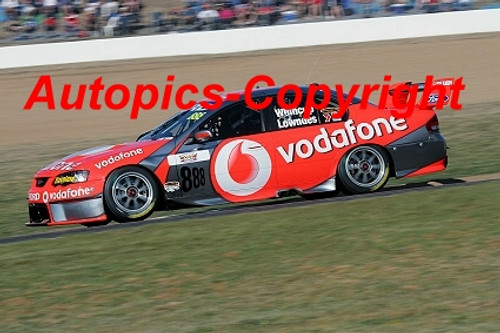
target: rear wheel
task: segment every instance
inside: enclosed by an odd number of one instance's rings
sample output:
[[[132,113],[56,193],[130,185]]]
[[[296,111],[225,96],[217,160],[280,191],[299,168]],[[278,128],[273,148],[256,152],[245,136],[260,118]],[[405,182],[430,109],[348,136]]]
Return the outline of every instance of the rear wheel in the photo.
[[[381,189],[385,184],[389,177],[390,165],[387,153],[381,148],[377,146],[359,146],[349,152],[342,158],[338,168],[338,174],[341,182],[346,191],[350,193],[361,193],[372,192]]]
[[[138,167],[133,166],[123,167],[112,172],[106,181],[104,189],[104,199],[107,210],[116,222],[124,222],[144,219],[153,213],[157,200],[159,191],[154,177],[146,171]]]

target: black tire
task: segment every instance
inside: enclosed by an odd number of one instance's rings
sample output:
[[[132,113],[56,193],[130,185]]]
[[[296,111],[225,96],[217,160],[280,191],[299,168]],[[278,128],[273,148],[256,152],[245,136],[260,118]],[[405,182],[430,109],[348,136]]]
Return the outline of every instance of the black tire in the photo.
[[[112,219],[118,222],[126,222],[144,219],[152,214],[157,203],[159,190],[155,178],[148,172],[139,167],[133,166],[128,166],[113,171],[109,176],[106,181],[104,189],[104,201],[106,208]]]
[[[345,191],[352,194],[364,193],[377,191],[385,185],[389,177],[390,169],[390,164],[388,155],[385,150],[377,146],[366,145],[357,147],[353,149],[344,155],[341,160],[338,167],[338,174],[340,182]]]

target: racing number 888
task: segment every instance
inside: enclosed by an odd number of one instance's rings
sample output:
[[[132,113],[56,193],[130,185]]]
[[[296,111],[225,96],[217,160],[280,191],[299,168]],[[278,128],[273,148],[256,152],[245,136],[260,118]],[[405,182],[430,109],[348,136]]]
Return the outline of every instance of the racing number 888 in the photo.
[[[206,182],[205,177],[205,172],[203,168],[199,168],[193,167],[194,168],[185,167],[180,168],[181,181],[181,185],[182,191],[187,192],[191,191],[193,188],[196,189],[205,185]]]

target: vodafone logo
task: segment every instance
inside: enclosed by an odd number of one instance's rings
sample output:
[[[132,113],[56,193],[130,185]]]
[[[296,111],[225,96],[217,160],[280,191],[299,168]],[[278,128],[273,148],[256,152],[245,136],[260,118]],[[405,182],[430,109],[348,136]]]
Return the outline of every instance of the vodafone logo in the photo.
[[[42,198],[44,203],[63,200],[73,199],[81,197],[88,196],[95,190],[94,187],[79,187],[76,189],[68,188],[64,190],[61,189],[57,192],[53,192],[43,191]]]
[[[252,140],[238,139],[228,143],[222,147],[215,158],[214,169],[214,174],[216,182],[224,192],[232,195],[241,197],[251,195],[262,189],[268,181],[271,175],[272,163],[269,154],[261,144]]]
[[[110,156],[110,157],[106,159],[94,164],[97,169],[100,169],[108,166],[127,158],[134,157],[143,154],[143,150],[140,148],[137,149],[123,152],[121,152],[114,156]]]

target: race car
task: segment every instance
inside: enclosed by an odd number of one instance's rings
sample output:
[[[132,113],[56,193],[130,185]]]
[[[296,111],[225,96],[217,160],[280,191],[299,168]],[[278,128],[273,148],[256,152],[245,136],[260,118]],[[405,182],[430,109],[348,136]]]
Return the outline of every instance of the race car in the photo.
[[[360,98],[352,98],[342,113],[338,97],[348,98],[347,93],[339,96],[333,89],[327,94],[317,90],[312,98],[325,106],[320,108],[305,107],[312,99],[310,85],[280,94],[280,87],[268,87],[251,90],[251,104],[242,92],[226,94],[220,106],[208,109],[207,104],[199,103],[190,109],[179,112],[154,129],[142,134],[133,142],[94,148],[72,154],[45,167],[36,173],[29,191],[29,226],[79,224],[89,226],[105,224],[111,221],[124,222],[145,219],[156,210],[172,209],[183,207],[245,202],[273,198],[292,193],[308,197],[319,195],[335,195],[339,190],[353,194],[377,191],[385,185],[389,177],[409,177],[445,170],[447,163],[447,148],[445,140],[440,133],[438,119],[434,109],[435,95],[425,106],[417,105],[412,113],[400,119],[394,112],[394,104],[383,108],[373,104],[363,104]],[[269,102],[262,108],[250,107],[263,101]],[[282,107],[279,97],[291,106],[295,102],[294,107]],[[391,96],[396,89],[390,89],[386,93]]]

